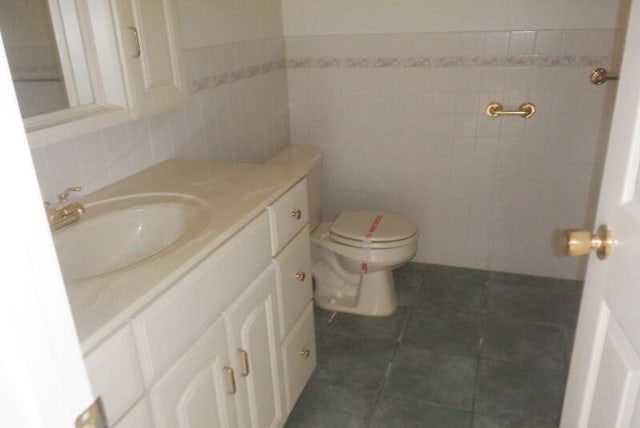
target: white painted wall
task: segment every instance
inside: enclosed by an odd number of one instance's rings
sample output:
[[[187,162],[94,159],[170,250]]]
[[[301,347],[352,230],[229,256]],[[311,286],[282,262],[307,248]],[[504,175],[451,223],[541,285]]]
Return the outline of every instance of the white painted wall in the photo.
[[[619,1],[585,0],[383,0],[283,0],[284,35],[360,34],[459,31],[476,31],[558,29],[612,28],[617,26],[620,10]]]
[[[281,37],[283,32],[281,0],[179,0],[178,4],[181,14],[182,31],[185,48],[193,48],[227,44],[242,41]]]

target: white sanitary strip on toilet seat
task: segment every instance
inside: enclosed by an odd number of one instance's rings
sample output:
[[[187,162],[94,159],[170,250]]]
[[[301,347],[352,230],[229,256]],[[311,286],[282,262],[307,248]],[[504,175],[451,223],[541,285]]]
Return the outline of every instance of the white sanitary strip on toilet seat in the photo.
[[[362,245],[364,252],[363,261],[361,265],[361,272],[365,275],[368,271],[368,262],[370,257],[372,238],[373,234],[377,228],[383,216],[382,214],[377,214],[370,226],[366,234]]]

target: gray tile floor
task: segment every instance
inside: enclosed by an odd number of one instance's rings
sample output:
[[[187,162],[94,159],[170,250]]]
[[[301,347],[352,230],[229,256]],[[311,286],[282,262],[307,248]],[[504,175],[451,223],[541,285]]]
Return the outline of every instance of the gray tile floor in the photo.
[[[318,366],[289,418],[286,427],[329,427],[333,428],[362,427],[471,427],[475,428],[504,427],[535,428],[557,427],[577,314],[582,289],[581,282],[414,263],[394,272],[401,305],[392,316],[381,318],[336,314],[316,309],[316,330],[318,349]]]

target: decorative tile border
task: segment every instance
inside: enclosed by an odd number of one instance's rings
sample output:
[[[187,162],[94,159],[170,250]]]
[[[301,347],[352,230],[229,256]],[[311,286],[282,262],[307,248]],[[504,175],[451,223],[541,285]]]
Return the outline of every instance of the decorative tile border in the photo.
[[[191,87],[192,93],[196,93],[204,90],[218,87],[222,85],[236,82],[241,80],[248,79],[261,75],[276,71],[282,70],[286,68],[286,61],[284,60],[274,61],[241,69],[220,73],[215,75],[193,80]]]
[[[287,68],[393,68],[420,68],[491,67],[587,67],[612,66],[618,65],[621,60],[608,56],[585,56],[567,55],[553,56],[527,55],[525,56],[475,56],[471,57],[461,56],[403,57],[396,56],[386,57],[321,57],[317,58],[309,57],[275,61],[221,73],[203,78],[192,80],[191,91],[194,93],[262,75]]]
[[[609,56],[587,56],[565,55],[556,56],[526,55],[524,56],[442,56],[420,57],[329,57],[315,58],[311,57],[299,58],[291,58],[286,61],[287,68],[424,68],[433,67],[444,68],[467,67],[580,67],[603,66],[620,62]]]

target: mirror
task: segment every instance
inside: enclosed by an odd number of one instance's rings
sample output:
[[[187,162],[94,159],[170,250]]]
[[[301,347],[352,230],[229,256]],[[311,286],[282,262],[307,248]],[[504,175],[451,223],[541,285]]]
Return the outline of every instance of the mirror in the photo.
[[[74,0],[0,0],[0,27],[23,119],[96,102],[84,44],[83,34],[76,5]]]

